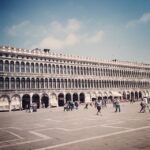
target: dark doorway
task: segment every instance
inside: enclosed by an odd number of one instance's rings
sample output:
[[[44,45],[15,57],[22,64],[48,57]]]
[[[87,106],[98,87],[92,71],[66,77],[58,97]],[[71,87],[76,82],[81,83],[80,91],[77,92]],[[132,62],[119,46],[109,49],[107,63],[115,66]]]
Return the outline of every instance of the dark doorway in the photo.
[[[71,101],[71,95],[72,94],[68,93],[66,95],[66,102]]]
[[[43,95],[42,100],[41,98],[41,103],[43,108],[47,108],[49,105],[49,99],[47,95]]]
[[[36,94],[32,96],[32,103],[36,103],[37,104],[37,108],[41,107],[40,106],[40,99],[39,95]]]
[[[29,109],[30,107],[30,96],[28,95],[24,95],[22,98],[22,108],[25,109]]]
[[[74,103],[76,101],[78,101],[78,95],[79,94],[75,93],[73,95],[73,99]]]
[[[85,103],[85,97],[84,93],[80,93],[80,103]]]
[[[136,90],[135,95],[135,100],[138,100],[138,92]]]
[[[123,99],[126,99],[126,94],[127,93],[123,92]]]
[[[142,92],[140,90],[139,95],[140,100],[142,97]]]
[[[64,94],[60,93],[58,96],[58,105],[59,107],[64,106]]]

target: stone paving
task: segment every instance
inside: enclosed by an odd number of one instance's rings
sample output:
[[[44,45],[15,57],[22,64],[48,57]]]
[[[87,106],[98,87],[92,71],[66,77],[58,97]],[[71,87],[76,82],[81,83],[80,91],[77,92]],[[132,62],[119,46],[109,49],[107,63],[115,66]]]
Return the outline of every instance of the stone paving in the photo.
[[[115,113],[112,105],[110,104],[105,108],[102,109],[102,115],[96,115],[97,110],[93,107],[89,106],[89,109],[84,109],[84,106],[80,106],[78,110],[68,111],[70,112],[64,112],[62,108],[41,109],[36,112],[28,113],[24,111],[8,112],[0,112],[0,149],[5,150],[47,150],[51,149],[58,150],[98,150],[102,149],[109,150],[144,150],[150,150],[150,114],[148,111],[145,113],[139,113],[140,106],[139,103],[129,104],[131,103],[121,103],[121,112]]]

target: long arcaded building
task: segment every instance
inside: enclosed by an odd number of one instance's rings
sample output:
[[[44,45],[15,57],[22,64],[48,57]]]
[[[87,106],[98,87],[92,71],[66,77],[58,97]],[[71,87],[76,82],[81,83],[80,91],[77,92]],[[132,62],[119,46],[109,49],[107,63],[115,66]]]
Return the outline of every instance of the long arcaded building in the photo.
[[[123,61],[113,60],[100,60],[93,58],[77,56],[68,55],[60,53],[56,53],[48,49],[38,49],[30,50],[17,48],[6,46],[1,46],[0,49],[0,110],[25,109],[26,105],[31,105],[33,102],[37,104],[38,108],[44,107],[57,106],[63,106],[66,101],[79,101],[80,103],[84,103],[89,102],[96,99],[105,99],[110,100],[117,95],[121,99],[131,100],[130,99],[138,100],[145,96],[149,97],[150,81],[150,65],[141,63]]]

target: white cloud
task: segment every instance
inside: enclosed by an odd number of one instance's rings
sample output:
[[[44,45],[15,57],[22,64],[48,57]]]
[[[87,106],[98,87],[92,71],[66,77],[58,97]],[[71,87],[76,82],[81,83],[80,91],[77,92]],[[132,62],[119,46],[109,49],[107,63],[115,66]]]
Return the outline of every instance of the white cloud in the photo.
[[[20,37],[24,37],[24,39],[31,39],[31,43],[33,43],[30,47],[35,48],[33,47],[44,48],[61,49],[63,48],[72,47],[80,44],[85,45],[93,44],[97,44],[101,42],[104,36],[104,31],[100,30],[95,31],[91,32],[87,31],[86,32],[82,30],[84,28],[85,30],[84,26],[81,26],[81,24],[84,25],[78,20],[73,18],[68,20],[67,21],[66,23],[62,23],[58,21],[53,21],[49,24],[41,26],[42,25],[35,25],[28,21],[25,21],[19,24],[9,27],[6,31],[8,36],[12,36],[17,38]],[[32,42],[34,38],[35,39],[34,42]]]
[[[146,13],[144,14],[138,19],[132,20],[127,23],[126,27],[133,27],[139,24],[144,24],[150,22],[150,13]]]
[[[89,43],[93,43],[93,44],[101,42],[104,36],[104,31],[101,30],[94,33],[94,34],[90,36],[90,35],[87,36],[85,40],[85,41]]]
[[[10,36],[17,36],[19,33],[20,35],[22,31],[23,33],[23,29],[31,23],[28,21],[24,21],[16,25],[14,25],[6,29],[7,34]]]

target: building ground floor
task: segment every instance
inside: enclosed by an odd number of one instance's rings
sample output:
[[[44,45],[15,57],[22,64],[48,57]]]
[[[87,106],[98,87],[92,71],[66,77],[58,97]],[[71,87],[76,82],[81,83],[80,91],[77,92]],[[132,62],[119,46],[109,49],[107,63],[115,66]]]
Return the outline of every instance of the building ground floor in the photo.
[[[99,99],[105,100],[110,103],[113,98],[118,97],[122,100],[132,100],[136,101],[140,100],[144,97],[150,97],[149,92],[148,90],[132,89],[124,90],[126,89],[113,89],[89,90],[82,90],[78,89],[80,90],[47,90],[19,91],[14,91],[12,90],[0,92],[0,111],[4,111],[19,110],[25,109],[30,106],[34,103],[36,103],[38,109],[43,108],[55,107],[59,107],[64,106],[64,104],[68,101],[77,101],[80,103],[87,103]]]

